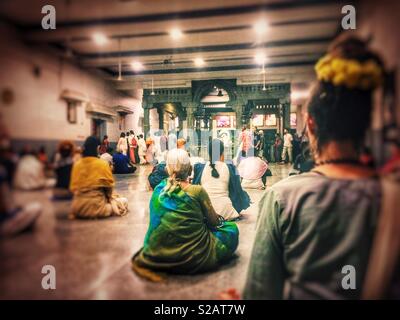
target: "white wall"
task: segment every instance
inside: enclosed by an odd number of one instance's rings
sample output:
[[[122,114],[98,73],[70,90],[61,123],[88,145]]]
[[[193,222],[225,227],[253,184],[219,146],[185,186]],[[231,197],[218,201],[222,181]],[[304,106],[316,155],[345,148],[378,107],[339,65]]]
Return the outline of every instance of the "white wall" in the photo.
[[[11,137],[18,140],[53,140],[70,139],[76,141],[83,141],[91,132],[91,115],[85,111],[85,106],[78,107],[78,121],[75,125],[67,122],[67,103],[59,98],[60,93],[65,89],[78,91],[86,95],[90,101],[109,106],[123,105],[131,108],[133,114],[126,116],[126,128],[138,131],[143,131],[138,127],[139,117],[143,113],[140,100],[121,94],[113,88],[113,84],[102,79],[100,75],[81,69],[72,63],[55,55],[51,49],[33,48],[27,46],[17,40],[18,35],[8,25],[0,25],[0,32],[0,63],[1,67],[0,78],[0,91],[11,89],[14,94],[14,102],[6,106],[1,100],[0,109]],[[118,117],[116,117],[107,121],[107,133],[112,141],[116,141],[119,135]],[[34,75],[33,71],[35,67],[41,70],[39,77]],[[141,96],[137,92],[134,96]]]

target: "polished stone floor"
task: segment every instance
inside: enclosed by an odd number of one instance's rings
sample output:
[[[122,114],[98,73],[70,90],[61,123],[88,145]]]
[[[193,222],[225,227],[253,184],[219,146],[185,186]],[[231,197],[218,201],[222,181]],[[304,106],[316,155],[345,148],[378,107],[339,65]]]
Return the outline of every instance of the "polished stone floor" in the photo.
[[[71,202],[54,202],[50,200],[51,190],[31,192],[16,192],[15,197],[16,202],[35,201],[41,202],[44,209],[34,229],[12,238],[2,239],[0,243],[0,299],[216,299],[218,293],[229,288],[235,288],[240,291],[243,287],[253,242],[258,202],[264,191],[250,190],[249,194],[253,202],[245,218],[238,223],[240,234],[240,242],[236,258],[229,264],[213,272],[192,276],[169,276],[165,282],[153,283],[142,279],[132,272],[130,266],[130,258],[141,247],[148,224],[148,203],[151,193],[147,188],[146,180],[151,167],[139,167],[134,175],[117,177],[116,191],[128,198],[130,211],[127,216],[98,220],[67,220],[67,214]],[[41,282],[44,275],[41,271],[44,265],[53,265],[56,270],[56,290],[42,290]],[[289,165],[270,165],[273,175],[268,181],[268,186],[287,176],[289,171]]]

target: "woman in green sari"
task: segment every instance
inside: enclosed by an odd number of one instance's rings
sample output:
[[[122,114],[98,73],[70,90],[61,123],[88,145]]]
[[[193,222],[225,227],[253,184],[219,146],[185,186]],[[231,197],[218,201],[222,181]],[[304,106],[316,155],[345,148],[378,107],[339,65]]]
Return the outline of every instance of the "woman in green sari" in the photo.
[[[174,149],[168,152],[166,166],[169,177],[161,182],[155,189],[150,200],[150,224],[145,238],[143,247],[132,259],[133,270],[140,275],[155,280],[157,276],[151,270],[156,271],[185,274],[203,272],[216,268],[231,258],[238,245],[238,229],[235,223],[226,221],[215,213],[207,193],[204,188],[199,185],[191,185],[188,180],[192,170],[189,157],[186,151],[179,149]]]

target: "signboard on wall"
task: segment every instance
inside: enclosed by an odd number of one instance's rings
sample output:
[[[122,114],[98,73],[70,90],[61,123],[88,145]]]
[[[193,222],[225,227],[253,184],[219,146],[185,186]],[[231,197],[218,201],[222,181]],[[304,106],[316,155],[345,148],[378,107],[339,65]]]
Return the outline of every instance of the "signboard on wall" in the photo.
[[[272,127],[277,126],[277,121],[276,114],[269,114],[265,115],[265,125],[268,127]]]
[[[260,127],[264,126],[264,115],[260,114],[257,114],[253,116],[252,123],[255,126]]]
[[[220,115],[215,117],[216,123],[217,128],[231,128],[232,126],[231,116],[227,115]]]

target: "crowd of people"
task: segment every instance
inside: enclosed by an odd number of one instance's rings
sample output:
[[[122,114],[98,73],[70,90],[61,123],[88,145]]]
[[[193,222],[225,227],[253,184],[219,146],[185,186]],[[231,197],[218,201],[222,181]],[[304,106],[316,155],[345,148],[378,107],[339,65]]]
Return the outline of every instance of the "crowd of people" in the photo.
[[[286,128],[282,139],[278,133],[275,140],[274,160],[293,163],[297,174],[268,187],[259,203],[256,234],[244,291],[242,297],[248,299],[302,299],[315,298],[326,299],[361,298],[382,206],[382,192],[379,173],[387,174],[400,167],[398,152],[393,155],[393,162],[380,172],[365,162],[365,153],[361,152],[370,123],[373,104],[372,94],[383,82],[384,66],[378,55],[368,49],[364,42],[356,38],[340,38],[330,46],[329,52],[316,65],[317,82],[311,94],[306,121],[307,140],[301,141],[296,158],[293,152],[295,138]],[[132,268],[138,275],[157,282],[167,273],[190,274],[212,270],[232,259],[240,241],[238,225],[252,202],[246,188],[265,189],[267,176],[271,174],[265,154],[265,143],[262,131],[256,129],[254,134],[245,126],[239,138],[240,147],[234,162],[224,160],[224,142],[218,139],[210,139],[208,143],[208,161],[192,156],[185,148],[186,140],[171,136],[161,135],[156,143],[154,135],[146,140],[142,134],[135,136],[134,132],[122,133],[113,154],[107,135],[101,142],[93,136],[87,138],[78,158],[73,143],[66,141],[60,143],[53,168],[56,173],[53,198],[65,199],[72,198],[70,218],[95,218],[125,215],[128,211],[128,200],[114,192],[115,174],[130,174],[136,171],[135,165],[154,164],[148,179],[152,192],[149,207],[149,224],[142,248],[132,256]],[[49,163],[43,152],[36,155],[26,150],[19,161],[12,180],[14,187],[24,189],[39,189],[50,185],[44,174],[44,163]],[[40,214],[40,207],[33,205],[17,208],[1,197],[1,229],[5,234],[16,228],[6,224],[20,212],[25,212],[27,219],[19,224],[29,225]],[[355,267],[357,287],[353,290],[345,290],[342,286],[342,267],[349,265]],[[9,194],[9,183],[5,168],[12,166],[5,160],[0,171],[2,193]],[[392,281],[386,293],[390,296],[395,292]],[[231,297],[240,295],[231,292]]]

